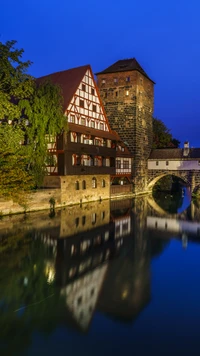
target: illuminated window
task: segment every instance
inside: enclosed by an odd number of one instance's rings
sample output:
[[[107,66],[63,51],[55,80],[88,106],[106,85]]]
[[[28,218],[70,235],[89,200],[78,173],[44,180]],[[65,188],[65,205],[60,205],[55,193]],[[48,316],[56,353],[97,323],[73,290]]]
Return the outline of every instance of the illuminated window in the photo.
[[[126,96],[129,96],[129,90],[126,90]]]
[[[85,118],[83,117],[81,117],[81,125],[85,125]]]
[[[70,119],[71,123],[75,123],[75,115],[70,115]]]
[[[128,160],[124,160],[123,163],[123,168],[125,169],[129,169],[129,161]]]
[[[96,222],[96,213],[92,213],[91,218],[92,224],[95,224]]]
[[[105,84],[106,82],[106,80],[104,79],[102,79],[102,84]]]
[[[97,188],[97,181],[95,177],[93,177],[92,180],[92,188]]]
[[[118,79],[116,78],[114,78],[114,83],[117,83],[118,81]]]
[[[119,169],[121,168],[121,161],[120,160],[116,160],[116,168]]]

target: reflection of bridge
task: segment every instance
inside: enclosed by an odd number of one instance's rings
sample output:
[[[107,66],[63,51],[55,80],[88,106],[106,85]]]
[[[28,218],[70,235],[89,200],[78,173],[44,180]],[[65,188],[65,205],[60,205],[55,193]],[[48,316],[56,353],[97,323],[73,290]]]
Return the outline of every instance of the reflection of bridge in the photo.
[[[189,144],[187,141],[184,145],[184,149],[176,148],[178,149],[158,149],[152,150],[151,154],[148,160],[148,187],[150,191],[155,183],[161,178],[167,175],[173,175],[178,177],[184,181],[186,185],[190,186],[192,192],[197,190],[200,185],[200,148],[189,148]]]

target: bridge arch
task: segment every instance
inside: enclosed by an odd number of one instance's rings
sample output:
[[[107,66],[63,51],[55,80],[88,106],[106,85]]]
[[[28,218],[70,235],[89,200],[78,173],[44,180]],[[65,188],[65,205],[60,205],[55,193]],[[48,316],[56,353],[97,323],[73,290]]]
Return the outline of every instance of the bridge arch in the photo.
[[[155,171],[150,172],[149,170],[148,175],[148,190],[151,191],[152,191],[154,185],[162,178],[169,175],[172,176],[174,176],[181,179],[185,184],[191,188],[191,181],[189,176],[188,178],[188,172],[183,172],[179,171],[179,172],[171,171],[167,171],[163,172],[159,171],[155,172]]]

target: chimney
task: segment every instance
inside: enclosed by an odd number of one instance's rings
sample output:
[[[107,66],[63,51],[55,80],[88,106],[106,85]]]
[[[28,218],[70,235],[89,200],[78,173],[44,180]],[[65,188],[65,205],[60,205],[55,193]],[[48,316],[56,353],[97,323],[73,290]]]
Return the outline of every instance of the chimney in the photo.
[[[187,141],[184,142],[183,156],[186,157],[189,155],[189,142]]]

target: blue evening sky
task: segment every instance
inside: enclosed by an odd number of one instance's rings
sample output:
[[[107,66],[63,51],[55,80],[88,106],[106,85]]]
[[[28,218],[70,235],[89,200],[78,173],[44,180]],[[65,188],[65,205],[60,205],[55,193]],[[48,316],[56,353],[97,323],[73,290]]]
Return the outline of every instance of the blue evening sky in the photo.
[[[173,136],[181,141],[181,147],[185,140],[189,140],[191,146],[200,147],[200,33],[200,0],[128,0],[124,1],[114,0],[78,0],[74,1],[64,0],[1,0],[0,9],[0,42],[14,39],[18,41],[18,48],[23,48],[25,52],[24,59],[30,59],[33,63],[29,73],[37,77],[50,73],[90,63],[94,72],[101,71],[119,59],[135,57],[150,77],[156,82],[155,89],[155,105],[154,116],[162,120],[171,130]]]

